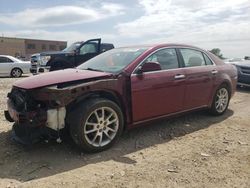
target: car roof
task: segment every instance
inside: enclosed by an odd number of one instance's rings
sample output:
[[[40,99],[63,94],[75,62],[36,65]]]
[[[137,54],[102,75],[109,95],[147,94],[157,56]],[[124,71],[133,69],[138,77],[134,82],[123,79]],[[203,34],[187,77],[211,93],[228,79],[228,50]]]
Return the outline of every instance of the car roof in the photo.
[[[0,57],[5,57],[12,58],[14,56],[6,55],[0,55]]]
[[[186,48],[191,48],[196,49],[202,51],[208,51],[206,50],[205,50],[196,46],[189,45],[185,44],[175,43],[164,43],[162,44],[151,44],[135,45],[130,46],[118,47],[119,48],[141,48],[156,49],[167,47],[171,47]]]
[[[21,62],[23,60],[21,60],[9,55],[0,55],[0,57],[5,57],[10,59],[15,62]]]
[[[119,47],[122,48],[154,48],[158,49],[156,48],[171,47],[177,47],[192,48],[204,51],[207,51],[203,49],[195,46],[185,44],[175,43],[163,43],[161,44],[149,44],[135,45],[129,46]]]

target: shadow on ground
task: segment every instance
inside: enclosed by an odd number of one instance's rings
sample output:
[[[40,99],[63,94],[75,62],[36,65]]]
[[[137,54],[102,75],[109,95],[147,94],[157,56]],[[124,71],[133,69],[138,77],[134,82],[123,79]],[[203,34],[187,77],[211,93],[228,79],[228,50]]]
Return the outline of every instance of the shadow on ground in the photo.
[[[174,138],[183,136],[187,134],[191,134],[202,129],[205,129],[212,125],[223,121],[233,115],[233,110],[228,110],[224,115],[215,117],[208,115],[206,111],[196,112],[172,119],[167,119],[153,122],[149,125],[131,130],[125,133],[117,144],[110,149],[101,153],[89,154],[82,153],[76,149],[71,141],[67,140],[61,144],[57,144],[53,142],[40,144],[36,145],[31,148],[25,148],[11,141],[10,140],[10,131],[0,133],[0,178],[7,178],[14,179],[25,182],[33,179],[37,179],[53,175],[71,170],[82,167],[89,164],[94,164],[99,162],[113,160],[123,163],[132,164],[136,163],[136,161],[125,156],[128,154],[163,143],[167,143]]]

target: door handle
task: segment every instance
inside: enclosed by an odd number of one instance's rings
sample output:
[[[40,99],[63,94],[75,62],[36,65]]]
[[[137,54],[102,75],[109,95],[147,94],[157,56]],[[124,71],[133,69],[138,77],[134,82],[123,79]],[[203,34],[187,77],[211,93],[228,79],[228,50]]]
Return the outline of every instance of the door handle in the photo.
[[[210,72],[214,75],[215,75],[219,72],[217,70],[213,70]]]
[[[174,78],[175,80],[184,79],[186,76],[183,74],[178,74],[174,76]]]

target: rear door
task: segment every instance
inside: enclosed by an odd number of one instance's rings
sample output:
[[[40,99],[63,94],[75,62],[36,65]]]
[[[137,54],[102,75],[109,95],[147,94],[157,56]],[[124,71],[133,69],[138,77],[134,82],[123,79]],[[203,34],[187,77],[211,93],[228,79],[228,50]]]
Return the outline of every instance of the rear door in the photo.
[[[214,66],[212,62],[205,53],[202,52],[194,49],[182,48],[184,49],[179,49],[180,55],[181,55],[185,72],[186,80],[186,86],[185,93],[184,106],[185,110],[195,108],[207,105],[211,99],[212,92],[213,88],[213,84],[217,74],[216,66]]]
[[[91,39],[93,40],[89,40],[84,43],[77,49],[77,53],[75,57],[75,66],[77,66],[90,59],[94,57],[100,53],[100,51],[101,39]]]
[[[11,71],[13,67],[14,63],[12,60],[6,57],[0,57],[0,74],[10,74]]]
[[[132,106],[133,120],[134,122],[141,121],[179,111],[183,105],[184,94],[185,84],[184,86],[185,80],[184,72],[181,68],[180,70],[177,55],[175,49],[165,48],[167,49],[162,49],[154,53],[145,60],[142,64],[153,61],[160,63],[162,70],[160,71],[145,72],[140,75],[135,73],[131,75]]]

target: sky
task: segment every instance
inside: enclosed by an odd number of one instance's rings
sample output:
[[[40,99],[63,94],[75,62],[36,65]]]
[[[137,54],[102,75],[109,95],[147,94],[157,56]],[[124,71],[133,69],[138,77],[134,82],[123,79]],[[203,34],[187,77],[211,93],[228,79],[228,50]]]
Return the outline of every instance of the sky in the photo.
[[[209,50],[213,48],[220,48],[225,57],[243,57],[250,54],[250,0],[145,0],[52,0],[0,0],[0,36],[13,37],[57,40],[68,41],[69,44],[75,41],[84,41],[91,38],[102,38],[103,41],[113,43],[116,47],[143,44],[172,43],[181,43],[193,45]]]

